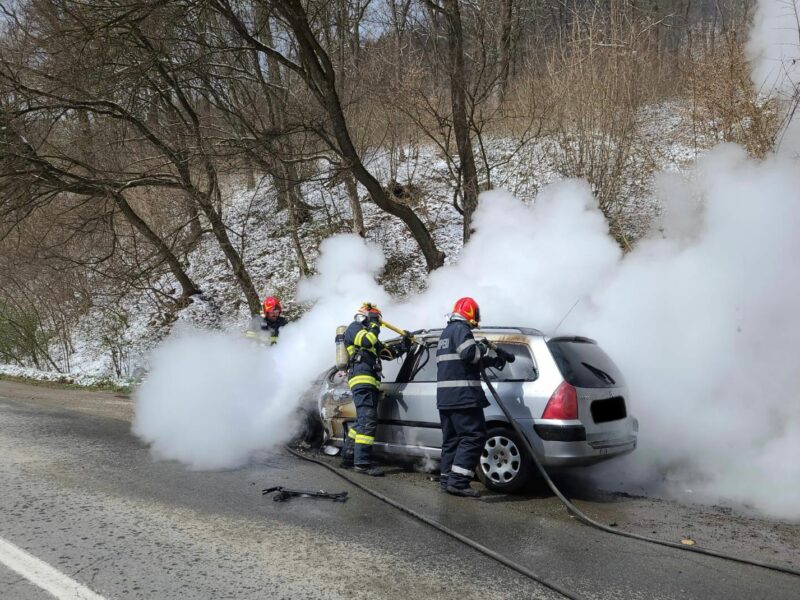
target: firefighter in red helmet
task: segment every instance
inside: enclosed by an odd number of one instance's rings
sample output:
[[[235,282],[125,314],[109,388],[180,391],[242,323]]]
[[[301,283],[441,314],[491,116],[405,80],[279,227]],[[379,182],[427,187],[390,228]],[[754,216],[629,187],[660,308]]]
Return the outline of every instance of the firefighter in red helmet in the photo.
[[[463,297],[456,302],[438,342],[436,357],[437,361],[437,407],[439,411],[443,437],[440,467],[441,472],[440,485],[442,491],[459,496],[476,497],[480,494],[469,486],[473,478],[488,434],[483,409],[490,405],[481,386],[481,367],[502,367],[506,364],[502,358],[487,356],[488,349],[484,344],[475,340],[472,331],[480,322],[480,309],[476,301],[469,297]]]
[[[273,296],[270,296],[264,299],[262,314],[254,316],[246,333],[247,337],[254,339],[261,343],[273,345],[277,343],[279,335],[280,329],[288,323],[288,320],[282,316],[282,306],[279,299]]]

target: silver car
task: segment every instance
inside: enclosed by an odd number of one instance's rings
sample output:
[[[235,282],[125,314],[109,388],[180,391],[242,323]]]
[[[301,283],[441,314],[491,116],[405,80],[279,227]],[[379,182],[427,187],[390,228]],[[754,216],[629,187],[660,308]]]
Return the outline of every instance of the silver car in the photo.
[[[544,466],[564,467],[588,465],[633,451],[637,444],[638,421],[628,413],[626,402],[628,391],[619,369],[595,341],[582,337],[549,337],[534,329],[507,327],[484,327],[473,332],[477,340],[484,338],[514,355],[516,359],[502,370],[488,369],[487,374],[509,412],[527,437]],[[436,406],[436,367],[435,350],[441,330],[425,330],[416,336],[421,343],[403,358],[384,363],[375,447],[376,452],[405,457],[439,458],[442,438],[439,416]],[[489,488],[507,493],[523,488],[535,469],[523,443],[517,436],[487,389],[490,406],[484,409],[489,435],[480,460],[479,478]],[[333,367],[323,378],[318,404],[327,444],[342,447],[346,427],[355,422],[355,409],[344,372]]]

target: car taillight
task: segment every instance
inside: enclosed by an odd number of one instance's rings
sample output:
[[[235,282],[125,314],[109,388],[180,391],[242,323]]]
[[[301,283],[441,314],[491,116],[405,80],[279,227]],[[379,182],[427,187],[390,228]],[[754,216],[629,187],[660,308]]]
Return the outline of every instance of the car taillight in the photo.
[[[547,403],[541,418],[546,419],[573,420],[578,418],[577,395],[576,389],[564,380],[558,387],[551,396]]]

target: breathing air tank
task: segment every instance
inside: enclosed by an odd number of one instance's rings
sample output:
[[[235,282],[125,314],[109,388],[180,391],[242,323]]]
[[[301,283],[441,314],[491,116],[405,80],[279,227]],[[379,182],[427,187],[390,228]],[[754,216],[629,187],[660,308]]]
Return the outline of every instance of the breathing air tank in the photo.
[[[344,340],[344,334],[346,330],[346,326],[339,326],[336,330],[335,344],[336,346],[336,367],[340,370],[346,369],[349,361],[349,356]]]

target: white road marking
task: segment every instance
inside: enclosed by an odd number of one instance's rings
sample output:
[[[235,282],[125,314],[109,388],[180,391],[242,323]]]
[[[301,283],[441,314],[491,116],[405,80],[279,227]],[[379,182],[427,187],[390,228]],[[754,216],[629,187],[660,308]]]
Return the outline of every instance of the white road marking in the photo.
[[[39,559],[10,543],[0,537],[0,562],[32,583],[50,594],[59,600],[105,600],[104,598]]]

